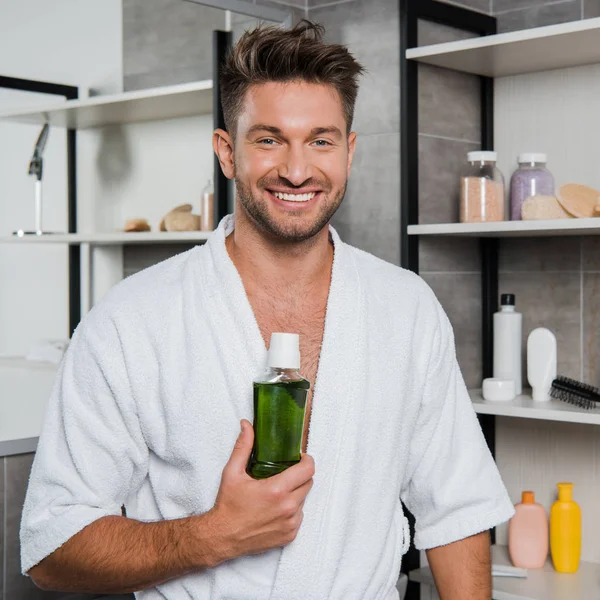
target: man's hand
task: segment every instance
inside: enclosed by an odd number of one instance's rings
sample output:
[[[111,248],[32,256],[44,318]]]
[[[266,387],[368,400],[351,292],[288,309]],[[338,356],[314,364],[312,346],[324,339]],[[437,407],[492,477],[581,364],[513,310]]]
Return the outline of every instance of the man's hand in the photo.
[[[435,581],[439,596],[441,600],[490,600],[492,596],[491,557],[489,532],[485,531],[481,533],[447,545],[427,550],[427,556]]]
[[[315,469],[313,458],[305,453],[300,462],[279,474],[263,480],[255,480],[246,473],[246,466],[252,450],[254,435],[252,425],[244,419],[241,423],[242,430],[237,440],[229,461],[223,471],[220,487],[214,507],[206,516],[212,515],[214,531],[218,531],[218,546],[222,561],[244,555],[259,553],[269,549],[288,544],[295,539],[303,518],[303,505],[306,497],[312,486]]]
[[[119,516],[102,517],[80,531],[28,572],[35,583],[41,589],[91,593],[116,594],[142,590],[183,575],[217,565],[225,560],[246,554],[259,552],[289,543],[295,538],[303,516],[302,507],[311,485],[315,462],[305,454],[300,463],[267,480],[257,481],[246,474],[245,469],[254,438],[251,424],[244,420],[241,433],[224,471],[215,506],[207,513],[179,519],[154,522],[141,522]]]

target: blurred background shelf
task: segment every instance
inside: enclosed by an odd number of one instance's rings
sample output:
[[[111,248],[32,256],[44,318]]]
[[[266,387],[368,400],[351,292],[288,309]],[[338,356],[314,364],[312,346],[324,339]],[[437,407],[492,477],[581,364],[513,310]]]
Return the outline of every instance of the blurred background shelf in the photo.
[[[81,100],[69,100],[57,105],[55,101],[49,105],[17,112],[0,113],[0,120],[20,123],[41,125],[47,121],[54,127],[62,127],[81,130],[95,127],[179,118],[213,113],[213,81],[202,81],[94,97]]]
[[[487,77],[500,77],[600,63],[600,18],[584,20],[489,36],[410,49],[406,53],[407,58],[423,63]]]
[[[101,246],[160,243],[204,243],[212,232],[208,231],[194,231],[190,232],[125,232],[85,234],[81,233],[71,234],[50,234],[41,236],[31,235],[21,237],[15,236],[1,237],[0,243],[27,244],[62,244],[77,245],[86,243],[97,246]]]
[[[600,218],[575,218],[571,219],[512,221],[507,221],[484,223],[455,223],[412,225],[408,225],[408,235],[417,235],[471,237],[535,237],[563,235],[600,235]]]
[[[469,394],[475,410],[478,414],[484,414],[544,420],[600,425],[600,409],[587,410],[553,399],[546,402],[535,402],[530,395],[521,395],[509,402],[487,402],[483,398],[480,390],[470,390]]]

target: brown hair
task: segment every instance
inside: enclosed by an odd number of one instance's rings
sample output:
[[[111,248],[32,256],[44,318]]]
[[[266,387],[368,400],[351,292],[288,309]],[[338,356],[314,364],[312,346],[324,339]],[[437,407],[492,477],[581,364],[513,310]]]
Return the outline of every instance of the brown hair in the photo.
[[[220,73],[220,87],[224,117],[227,129],[234,139],[239,115],[241,111],[246,93],[252,85],[273,82],[302,81],[333,86],[339,93],[345,117],[348,132],[350,132],[353,120],[355,103],[358,91],[358,76],[366,70],[351,54],[345,46],[323,43],[324,28],[320,25],[303,19],[291,31],[275,26],[261,26],[245,32],[226,57]]]

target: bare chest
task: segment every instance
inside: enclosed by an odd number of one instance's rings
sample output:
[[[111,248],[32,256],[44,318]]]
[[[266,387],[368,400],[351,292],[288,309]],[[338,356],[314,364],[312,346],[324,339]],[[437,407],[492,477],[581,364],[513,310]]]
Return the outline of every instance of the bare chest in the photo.
[[[316,379],[323,337],[325,316],[325,310],[312,311],[308,314],[300,315],[296,313],[292,314],[282,311],[275,313],[263,310],[262,306],[256,306],[255,311],[255,316],[262,336],[268,348],[272,332],[281,332],[298,333],[300,337],[301,367],[300,373],[311,382],[311,391]]]

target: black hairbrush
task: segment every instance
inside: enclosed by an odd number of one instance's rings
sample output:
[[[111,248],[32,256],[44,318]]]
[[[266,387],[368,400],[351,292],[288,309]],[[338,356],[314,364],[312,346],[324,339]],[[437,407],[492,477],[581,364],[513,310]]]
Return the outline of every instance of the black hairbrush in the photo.
[[[550,394],[551,397],[574,405],[586,409],[600,408],[600,389],[595,387],[563,376],[558,376],[552,383]]]

